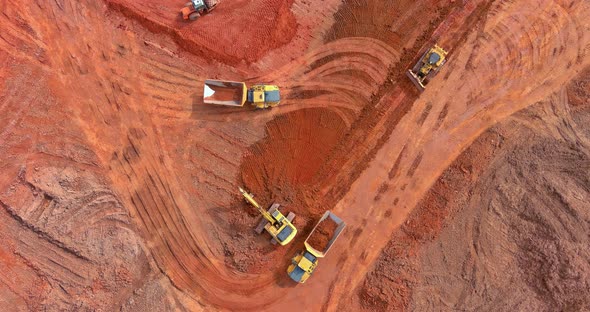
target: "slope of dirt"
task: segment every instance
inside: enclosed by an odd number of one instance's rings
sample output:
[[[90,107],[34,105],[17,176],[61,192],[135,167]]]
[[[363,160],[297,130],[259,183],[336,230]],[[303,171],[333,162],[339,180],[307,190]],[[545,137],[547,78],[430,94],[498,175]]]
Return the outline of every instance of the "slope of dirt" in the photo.
[[[0,161],[2,173],[0,180],[0,238],[3,242],[0,248],[0,297],[10,311],[65,310],[116,310],[150,274],[151,268],[140,239],[125,208],[107,180],[96,156],[78,129],[67,122],[71,117],[64,106],[47,87],[47,73],[13,59],[0,50],[0,56],[6,63],[9,78],[3,81],[1,94],[5,96],[2,102],[4,123],[1,130]]]
[[[84,0],[33,1],[0,0],[0,72],[0,195],[2,216],[0,259],[5,269],[0,275],[0,299],[16,306],[15,310],[146,310],[290,310],[317,310],[358,309],[360,302],[354,295],[389,239],[446,167],[485,130],[514,113],[557,92],[589,63],[590,9],[586,1],[539,0],[529,1],[430,1],[248,0],[223,1],[218,9],[193,24],[178,21],[178,3],[168,1]],[[348,227],[306,285],[292,284],[285,272],[291,257],[303,248],[303,239],[324,210],[329,209],[347,222]],[[253,82],[271,82],[280,86],[283,100],[278,108],[261,111],[203,105],[202,82],[208,78]],[[283,212],[297,211],[295,223],[300,233],[288,247],[271,246],[268,234],[256,236],[252,230],[259,216],[239,198],[238,185],[250,189],[265,206],[278,201]],[[435,41],[444,43],[453,55],[425,92],[419,95],[403,74],[420,52]],[[553,135],[570,133],[556,130]]]
[[[286,204],[292,204],[292,208],[298,215],[313,216],[321,215],[326,208],[318,207],[318,203],[314,201],[313,191],[302,186],[315,184],[321,178],[316,175],[319,168],[336,145],[342,138],[347,128],[341,117],[332,111],[319,109],[303,109],[291,113],[279,116],[266,125],[267,134],[265,139],[252,146],[243,159],[241,171],[243,183],[264,202],[269,204],[271,200]]]
[[[280,47],[290,42],[293,38],[297,30],[297,25],[294,15],[290,9],[293,1],[268,1],[264,0],[244,1],[225,1],[209,14],[203,16],[196,22],[183,21],[179,12],[184,2],[164,2],[155,0],[147,1],[107,0],[109,6],[131,18],[139,21],[150,30],[171,35],[177,44],[191,52],[207,58],[215,59],[226,64],[236,65],[244,61],[250,63],[256,61],[267,52]]]
[[[456,310],[491,309],[501,311],[509,311],[525,309],[579,311],[589,309],[590,279],[590,253],[587,248],[590,229],[587,216],[590,194],[590,134],[587,121],[590,116],[590,105],[579,100],[587,98],[588,89],[579,88],[588,82],[590,71],[586,71],[559,93],[548,100],[517,114],[482,135],[446,170],[406,222],[394,235],[359,291],[360,304],[367,310],[429,310],[441,308]]]
[[[470,193],[468,189],[476,182],[496,154],[500,153],[504,139],[502,135],[494,128],[483,134],[444,172],[404,224],[393,236],[383,251],[373,270],[368,274],[359,293],[362,306],[365,310],[375,311],[406,310],[411,299],[412,291],[417,276],[417,254],[423,245],[430,242],[438,236],[443,227],[445,220],[452,217],[456,210],[463,206]]]
[[[294,212],[296,217],[293,223],[303,233],[311,228],[325,209],[314,200],[313,190],[304,190],[303,186],[308,185],[318,177],[314,176],[319,166],[330,152],[332,147],[339,141],[347,127],[339,115],[329,110],[317,109],[304,109],[279,116],[266,125],[266,137],[250,147],[242,160],[241,171],[242,185],[255,195],[255,199],[266,209],[274,202],[281,204],[280,211],[285,215],[289,212]],[[224,227],[217,233],[218,239],[222,241],[227,264],[243,272],[260,273],[271,267],[283,267],[282,260],[285,256],[295,252],[292,245],[279,249],[269,243],[270,236],[264,232],[260,237],[255,235],[254,230],[261,217],[257,210],[239,200],[230,205],[234,208],[214,213]],[[302,240],[305,235],[299,235],[296,241]],[[241,211],[247,212],[246,216]]]

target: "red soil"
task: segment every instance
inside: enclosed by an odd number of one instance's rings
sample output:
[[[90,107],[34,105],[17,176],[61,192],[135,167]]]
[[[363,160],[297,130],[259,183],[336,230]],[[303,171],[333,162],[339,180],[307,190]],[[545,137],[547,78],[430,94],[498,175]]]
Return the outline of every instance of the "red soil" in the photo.
[[[325,208],[319,206],[313,195],[313,190],[302,187],[312,184],[320,179],[316,174],[330,152],[343,136],[346,126],[341,118],[335,113],[329,110],[321,109],[302,109],[294,112],[279,116],[266,125],[266,137],[261,141],[250,147],[242,162],[241,172],[243,183],[264,202],[270,203],[272,201],[286,205],[300,216],[317,216],[323,213]]]
[[[368,311],[400,311],[406,309],[410,300],[411,286],[414,279],[411,269],[403,269],[409,266],[414,266],[419,248],[423,245],[433,240],[440,232],[447,217],[465,204],[466,190],[477,178],[486,167],[499,148],[502,140],[498,133],[490,132],[483,135],[475,142],[445,171],[405,223],[394,235],[384,250],[374,268],[368,275],[359,293],[362,307]],[[448,204],[453,201],[453,205]]]
[[[334,222],[331,218],[327,218],[320,223],[311,237],[309,237],[308,242],[312,247],[319,251],[323,252],[327,247],[329,242],[334,235],[335,232],[338,227],[338,224]]]
[[[253,0],[221,1],[214,11],[199,18],[198,22],[189,22],[182,20],[179,12],[184,2],[150,0],[146,1],[122,0],[106,0],[110,7],[139,22],[155,33],[165,33],[171,36],[177,44],[195,54],[227,64],[236,65],[243,62],[250,63],[256,61],[268,52],[289,43],[297,32],[297,23],[290,9],[294,0]]]
[[[0,69],[0,237],[5,244],[0,250],[0,262],[8,271],[0,274],[0,299],[22,310],[159,310],[290,310],[296,305],[299,310],[359,310],[347,304],[375,262],[387,275],[367,275],[385,289],[369,289],[366,296],[391,303],[389,307],[404,307],[410,288],[388,288],[387,281],[407,281],[413,277],[392,275],[406,262],[403,252],[435,235],[445,214],[443,203],[432,204],[423,226],[410,220],[390,255],[400,256],[399,267],[386,269],[377,258],[391,236],[442,171],[487,127],[559,89],[587,59],[587,4],[574,1],[567,5],[548,0],[496,2],[488,15],[484,0],[463,1],[407,0],[382,1],[296,0],[224,0],[215,11],[190,24],[179,20],[178,11],[185,1],[83,0],[36,1],[32,6],[16,0],[0,0],[0,59],[5,66]],[[324,209],[331,209],[350,225],[306,287],[287,285],[286,267]],[[279,84],[284,96],[280,108],[258,111],[202,104],[202,81],[207,78]],[[268,234],[256,235],[252,231],[260,217],[239,198],[237,186],[247,187],[265,207],[277,201],[283,213],[296,212],[295,224],[300,233],[289,246],[272,246]],[[403,74],[424,47],[440,39],[454,54],[426,92],[420,95]],[[473,27],[489,18],[486,27]]]

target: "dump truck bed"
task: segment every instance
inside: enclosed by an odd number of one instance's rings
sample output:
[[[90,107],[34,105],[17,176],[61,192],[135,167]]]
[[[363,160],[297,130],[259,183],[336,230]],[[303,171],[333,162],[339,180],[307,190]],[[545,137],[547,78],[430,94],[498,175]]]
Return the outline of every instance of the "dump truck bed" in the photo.
[[[343,220],[338,217],[330,211],[326,211],[308,236],[304,243],[306,248],[310,253],[319,258],[325,257],[328,252],[346,225]],[[318,242],[324,246],[317,246]],[[334,223],[332,224],[326,224],[323,222]],[[327,232],[323,231],[327,228]],[[322,241],[327,240],[327,243]]]
[[[246,83],[241,82],[214,80],[205,80],[204,87],[204,92],[203,99],[205,104],[210,104],[242,107],[246,101],[247,93]]]

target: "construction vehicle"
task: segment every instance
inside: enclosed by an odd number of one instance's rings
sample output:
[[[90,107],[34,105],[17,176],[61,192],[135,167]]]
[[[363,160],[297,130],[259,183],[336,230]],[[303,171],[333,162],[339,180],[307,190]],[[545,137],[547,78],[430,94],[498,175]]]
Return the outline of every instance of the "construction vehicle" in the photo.
[[[315,226],[304,242],[305,250],[299,252],[292,258],[291,263],[287,270],[289,277],[296,282],[301,283],[305,283],[310,276],[312,275],[318,264],[318,259],[325,257],[329,250],[343,230],[346,225],[343,220],[342,220],[333,213],[329,211],[326,211]],[[310,239],[315,233],[319,225],[328,218],[337,225],[327,244],[322,250],[320,250],[310,244]]]
[[[408,70],[407,75],[420,91],[424,91],[425,87],[432,78],[437,74],[441,67],[446,61],[446,55],[449,53],[436,44],[423,54],[420,60],[412,69]]]
[[[214,80],[205,80],[204,87],[204,104],[211,104],[238,107],[242,107],[247,101],[259,109],[278,106],[280,102],[280,91],[278,86],[266,84],[257,84],[248,89],[245,83],[241,82]]]
[[[291,211],[286,217],[277,209],[281,206],[274,202],[268,210],[264,210],[254,199],[254,195],[245,191],[244,189],[240,188],[239,189],[247,202],[256,208],[261,213],[263,218],[254,231],[258,234],[261,234],[264,229],[272,236],[271,243],[274,244],[278,243],[283,246],[291,242],[297,233],[297,230],[292,223],[293,219],[295,218],[295,214]]]
[[[214,9],[218,5],[219,0],[192,0],[186,3],[184,7],[180,11],[184,20],[189,20],[193,21],[197,19],[202,15],[208,13]]]

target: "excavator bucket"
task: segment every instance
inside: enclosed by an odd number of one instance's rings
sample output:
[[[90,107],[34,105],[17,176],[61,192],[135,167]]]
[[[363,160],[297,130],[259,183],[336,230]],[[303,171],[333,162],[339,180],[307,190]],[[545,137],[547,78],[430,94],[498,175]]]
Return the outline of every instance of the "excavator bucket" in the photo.
[[[205,80],[204,87],[204,93],[203,98],[205,104],[210,104],[230,106],[239,107],[243,106],[246,101],[247,95],[247,91],[246,84],[242,82],[225,81],[215,80]]]

